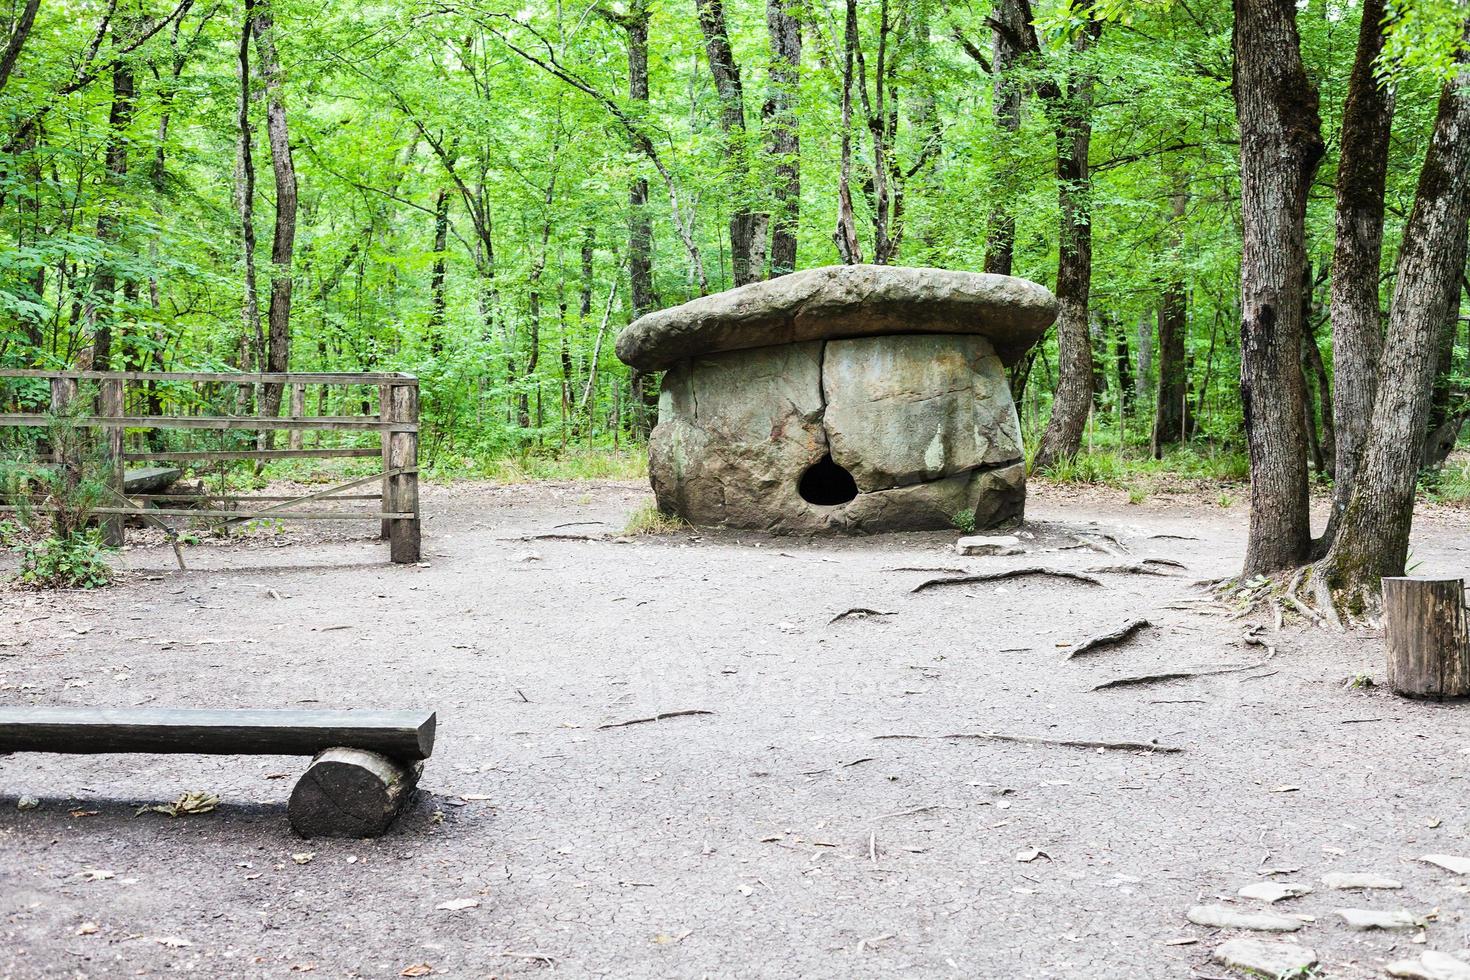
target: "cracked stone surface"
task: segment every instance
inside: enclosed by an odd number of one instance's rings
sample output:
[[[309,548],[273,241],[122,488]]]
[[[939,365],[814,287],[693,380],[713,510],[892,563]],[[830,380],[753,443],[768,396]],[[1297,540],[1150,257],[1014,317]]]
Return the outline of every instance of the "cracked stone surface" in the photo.
[[[1000,359],[985,338],[960,335],[919,335],[790,344],[697,357],[679,363],[663,377],[658,423],[649,441],[650,479],[660,509],[698,524],[791,533],[896,531],[949,528],[961,512],[974,512],[974,527],[992,527],[1023,515],[1025,476],[1019,423]],[[853,477],[858,492],[849,502],[830,505],[808,503],[797,489],[804,472],[828,454]]]

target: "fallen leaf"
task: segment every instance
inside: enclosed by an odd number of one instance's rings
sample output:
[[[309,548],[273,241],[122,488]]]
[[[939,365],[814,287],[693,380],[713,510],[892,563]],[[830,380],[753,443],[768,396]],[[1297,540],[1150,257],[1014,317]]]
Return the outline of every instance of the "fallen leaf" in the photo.
[[[404,977],[421,977],[426,976],[432,973],[433,969],[431,965],[427,963],[422,963],[408,966],[400,972],[399,976]]]
[[[170,936],[164,937],[151,937],[155,942],[168,948],[182,948],[192,946],[191,942],[180,937]]]
[[[111,879],[115,877],[115,873],[109,870],[87,868],[78,874],[86,881],[99,881]]]
[[[291,855],[293,862],[299,865],[305,865],[311,862],[315,857],[315,852],[296,853]]]
[[[1051,860],[1050,856],[1045,852],[1035,848],[1030,848],[1024,850],[1018,851],[1015,856],[1016,861],[1024,863],[1029,863],[1043,857]]]
[[[480,904],[479,900],[474,898],[464,898],[444,902],[436,906],[436,910],[445,911],[458,911],[473,908],[478,908]]]
[[[81,924],[76,931],[76,935],[95,935],[98,931],[98,925],[94,922],[87,921]]]
[[[151,812],[162,813],[171,817],[207,813],[215,810],[220,801],[218,795],[197,791],[191,791],[181,794],[179,798],[171,803],[145,806],[138,809],[135,815]]]
[[[96,815],[98,815],[100,811],[95,810],[75,809],[68,812],[72,818],[78,818]]]

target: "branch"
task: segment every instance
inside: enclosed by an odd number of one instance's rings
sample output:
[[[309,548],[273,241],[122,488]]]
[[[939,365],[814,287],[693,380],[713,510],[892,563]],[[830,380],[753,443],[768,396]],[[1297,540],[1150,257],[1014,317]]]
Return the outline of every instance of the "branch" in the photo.
[[[952,28],[951,35],[955,41],[959,43],[965,53],[980,66],[986,74],[994,74],[994,69],[990,62],[979,48],[956,26]]]

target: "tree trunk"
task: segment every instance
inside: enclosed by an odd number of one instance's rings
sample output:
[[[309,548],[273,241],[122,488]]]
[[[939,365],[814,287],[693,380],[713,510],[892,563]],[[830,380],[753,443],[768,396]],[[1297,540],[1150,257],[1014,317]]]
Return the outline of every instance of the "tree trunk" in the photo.
[[[1329,546],[1351,493],[1361,460],[1377,388],[1382,326],[1378,288],[1382,246],[1385,188],[1393,107],[1392,91],[1377,78],[1375,68],[1383,47],[1386,0],[1364,0],[1359,38],[1344,109],[1336,193],[1336,237],[1332,263],[1330,311],[1335,384],[1332,405],[1337,448],[1332,512],[1323,541]]]
[[[0,93],[4,89],[31,30],[39,7],[39,0],[27,0],[16,21],[4,48],[0,53]]]
[[[1308,188],[1323,153],[1317,94],[1302,65],[1294,0],[1235,0],[1234,83],[1241,142],[1242,254],[1241,397],[1251,472],[1251,513],[1244,577],[1267,574],[1298,566],[1308,558],[1310,543],[1302,374],[1299,362],[1302,339],[1301,281],[1305,264],[1304,225]]]
[[[772,58],[769,74],[767,100],[763,108],[763,117],[767,131],[767,151],[775,160],[774,212],[770,248],[770,276],[776,277],[796,269],[798,223],[800,207],[800,159],[799,120],[796,110],[802,49],[801,26],[795,15],[798,0],[767,0],[767,22]]]
[[[443,331],[447,306],[446,293],[448,229],[449,225],[449,191],[445,188],[440,188],[436,195],[434,210],[434,260],[431,273],[431,311],[428,324],[431,353],[436,357],[442,353],[444,345]]]
[[[1416,485],[1442,328],[1458,296],[1466,255],[1467,223],[1470,217],[1470,57],[1463,47],[1456,60],[1457,75],[1445,84],[1400,252],[1386,338],[1378,375],[1396,382],[1378,386],[1361,467],[1332,545],[1317,569],[1319,584],[1346,601],[1349,613],[1374,606],[1383,576],[1402,576],[1407,557]]]
[[[116,303],[117,278],[115,265],[120,203],[117,197],[126,178],[129,159],[127,130],[132,120],[136,99],[135,75],[130,60],[125,58],[116,63],[112,72],[113,93],[108,122],[108,137],[105,162],[109,192],[97,220],[97,235],[102,251],[98,261],[90,310],[93,324],[93,366],[96,371],[111,370],[114,339],[114,326],[118,321]],[[114,33],[125,36],[131,28],[119,23]]]
[[[1111,320],[1113,336],[1114,356],[1119,388],[1120,409],[1125,417],[1130,417],[1134,414],[1136,394],[1133,376],[1131,353],[1129,349],[1127,331],[1121,319],[1114,316]]]
[[[247,371],[262,358],[264,348],[256,288],[254,210],[255,176],[252,145],[253,135],[249,111],[251,95],[249,51],[254,15],[254,0],[245,0],[243,23],[237,50],[240,91],[237,120],[239,138],[236,174],[236,198],[240,216],[244,265],[242,316],[242,331],[239,343],[239,370]],[[237,413],[244,414],[248,409],[249,387],[238,386],[242,404],[237,404]]]
[[[1088,313],[1092,266],[1091,191],[1089,164],[1094,78],[1086,68],[1071,68],[1066,91],[1051,99],[1057,148],[1056,169],[1060,210],[1059,253],[1056,293],[1058,302],[1057,331],[1059,354],[1058,380],[1050,418],[1032,465],[1040,471],[1078,453],[1092,403],[1092,353],[1088,328]],[[1075,55],[1082,57],[1100,36],[1101,22],[1089,18],[1074,42]]]
[[[1333,388],[1318,343],[1310,312],[1304,312],[1303,369],[1306,375],[1305,400],[1308,405],[1308,424],[1321,434],[1315,437],[1317,448],[1313,458],[1320,456],[1318,470],[1321,475],[1335,473],[1337,454],[1336,432],[1332,412]],[[1314,399],[1312,389],[1314,384],[1316,391]]]
[[[1186,439],[1186,402],[1188,382],[1185,360],[1187,329],[1187,298],[1182,272],[1175,271],[1172,275],[1158,311],[1158,385],[1151,448],[1154,458],[1161,460],[1165,446],[1179,443]],[[1186,185],[1177,177],[1171,200],[1175,262],[1182,262],[1182,224],[1185,217],[1188,197]]]
[[[1012,75],[1021,53],[1014,40],[1030,29],[1022,12],[1020,0],[998,0],[993,11],[991,68],[993,81],[992,110],[999,148],[997,167],[1008,187],[1015,175],[1016,161],[1016,143],[1021,121],[1022,87]],[[999,195],[989,214],[983,270],[988,273],[1007,275],[1012,273],[1015,230],[1014,204],[1007,189]]]
[[[653,232],[648,206],[648,181],[636,176],[630,187],[630,282],[634,318],[658,308],[660,304],[653,281]],[[639,0],[622,22],[627,36],[629,57],[629,98],[636,103],[648,104],[650,96],[648,66],[648,31],[650,14],[646,2]],[[656,420],[658,388],[655,378],[634,369],[630,378],[634,397],[633,420],[636,436],[646,439]]]
[[[1438,699],[1470,696],[1470,618],[1467,614],[1464,579],[1419,579],[1387,576],[1383,582],[1385,641],[1387,652],[1387,684],[1394,692],[1406,696]]]
[[[271,9],[267,6],[254,17],[253,32],[267,99],[267,133],[270,146],[275,187],[275,218],[272,247],[271,291],[268,312],[268,329],[265,370],[274,373],[289,371],[291,340],[290,320],[293,284],[293,262],[298,193],[282,91],[283,77],[274,42],[275,29]],[[263,388],[262,415],[274,416],[278,414],[282,398],[283,385],[270,383]]]
[[[856,0],[846,0],[846,10],[844,40],[844,65],[842,79],[840,155],[838,186],[838,211],[836,229],[833,236],[841,262],[845,264],[857,264],[862,262],[861,246],[857,238],[851,194],[852,122],[852,96],[854,61],[858,37]]]
[[[744,198],[748,168],[743,90],[740,70],[732,52],[722,0],[696,0],[698,19],[706,44],[707,60],[720,102],[720,124],[726,138],[725,152],[727,164],[734,169],[734,179],[729,182],[736,188],[737,200],[729,224],[734,285],[739,286],[762,279],[764,272],[769,215],[751,210]]]

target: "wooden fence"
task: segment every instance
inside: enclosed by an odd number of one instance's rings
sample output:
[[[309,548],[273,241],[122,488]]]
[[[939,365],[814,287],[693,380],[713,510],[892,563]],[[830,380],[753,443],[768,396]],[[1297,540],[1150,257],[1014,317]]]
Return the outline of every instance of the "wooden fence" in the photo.
[[[254,373],[49,371],[0,369],[0,379],[35,379],[50,382],[49,413],[0,413],[0,426],[47,427],[64,418],[66,424],[103,430],[108,482],[118,505],[95,508],[110,544],[122,544],[123,520],[130,515],[152,519],[217,519],[225,523],[250,520],[378,520],[394,563],[412,563],[420,560],[420,513],[418,485],[419,390],[416,376],[398,373]],[[298,497],[210,495],[210,501],[246,509],[192,509],[165,506],[184,502],[184,495],[154,494],[125,495],[124,473],[127,463],[151,461],[189,463],[380,457],[382,472]],[[156,386],[162,384],[204,386],[280,386],[289,396],[289,412],[280,416],[197,414],[129,414],[129,385],[145,386],[133,392],[132,403],[157,407]],[[226,430],[289,433],[287,449],[272,448],[263,439],[252,449],[170,451],[129,444],[125,436],[131,430]],[[307,386],[358,386],[377,389],[377,413],[364,398],[361,415],[306,416]],[[380,445],[304,446],[304,433],[379,433]],[[346,501],[379,500],[380,509],[374,512],[301,510],[302,504]],[[96,414],[77,414],[79,389],[81,382],[97,383]],[[369,494],[348,493],[381,482],[380,492]],[[7,505],[0,512],[14,512],[18,508]]]

